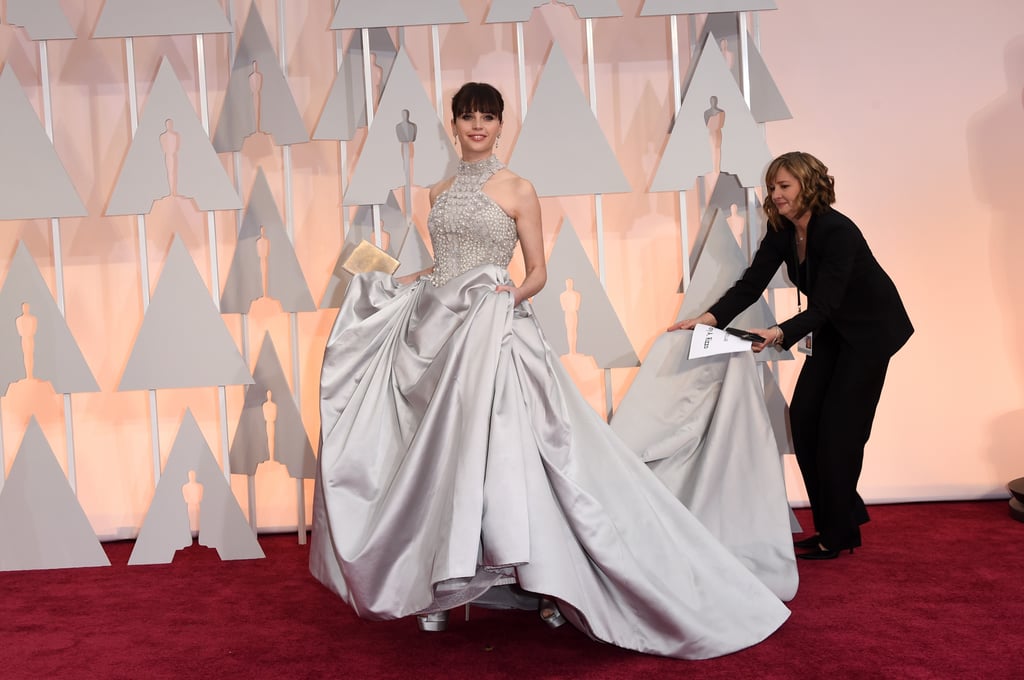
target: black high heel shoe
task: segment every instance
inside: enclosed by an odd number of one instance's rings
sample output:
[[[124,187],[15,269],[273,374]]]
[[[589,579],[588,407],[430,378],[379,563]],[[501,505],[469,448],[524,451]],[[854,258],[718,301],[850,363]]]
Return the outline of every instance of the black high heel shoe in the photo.
[[[838,558],[842,550],[840,549],[829,549],[819,542],[815,549],[810,552],[797,554],[796,557],[808,560],[828,560]],[[850,554],[853,554],[854,548],[849,546],[848,550]]]
[[[804,549],[814,548],[818,547],[820,541],[820,537],[817,533],[811,536],[794,542],[793,544],[795,548]]]
[[[556,603],[548,598],[541,598],[539,603],[538,610],[540,617],[545,624],[552,628],[557,628],[565,624],[566,620],[560,611]]]

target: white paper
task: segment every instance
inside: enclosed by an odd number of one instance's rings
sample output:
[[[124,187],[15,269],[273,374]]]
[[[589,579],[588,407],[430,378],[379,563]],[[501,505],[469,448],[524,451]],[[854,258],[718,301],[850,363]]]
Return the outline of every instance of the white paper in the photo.
[[[702,324],[697,324],[692,332],[691,342],[688,357],[691,359],[715,355],[740,352],[750,350],[752,343],[714,327]]]

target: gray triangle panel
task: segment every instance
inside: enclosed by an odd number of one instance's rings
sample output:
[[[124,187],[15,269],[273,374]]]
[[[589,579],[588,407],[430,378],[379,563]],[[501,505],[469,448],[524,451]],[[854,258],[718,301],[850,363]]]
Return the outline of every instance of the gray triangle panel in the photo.
[[[363,76],[363,57],[361,47],[361,34],[353,33],[315,129],[313,138],[319,140],[330,139],[347,141],[353,139],[358,128],[366,126],[365,90]]]
[[[0,492],[0,571],[101,566],[109,566],[110,562],[66,478],[36,419],[31,417],[9,475]]]
[[[106,0],[93,34],[95,38],[115,37],[124,38],[143,36],[188,35],[230,33],[233,29],[217,0],[177,0],[170,2],[163,0]]]
[[[269,133],[278,146],[302,143],[310,140],[303,121],[264,24],[254,2],[250,7],[230,75],[225,100],[213,139],[213,146],[218,152],[241,151],[245,137],[258,132]]]
[[[751,88],[751,110],[755,120],[761,123],[791,119],[792,115],[766,65],[762,56],[751,40],[749,46],[749,61]]]
[[[222,560],[257,559],[265,556],[191,412],[186,411],[168,457],[130,558],[128,565],[171,563],[176,551],[191,546],[192,541],[186,485],[192,490],[195,483],[201,485],[202,490],[199,502],[199,545],[216,549]]]
[[[149,213],[155,200],[171,195],[168,158],[176,158],[177,195],[193,198],[201,211],[241,209],[241,202],[169,61],[163,59],[106,211],[106,215],[136,215]],[[169,119],[174,130],[167,129]]]
[[[35,41],[58,39],[74,39],[76,35],[61,7],[59,0],[7,0],[7,22],[12,25],[23,26],[31,39]]]
[[[384,204],[392,190],[406,185],[401,146],[395,128],[406,119],[402,111],[408,111],[408,119],[418,127],[413,144],[412,183],[417,186],[429,186],[453,174],[458,160],[448,136],[412,64],[404,51],[400,51],[396,58],[350,183],[344,195],[343,205],[361,205]]]
[[[776,6],[774,0],[645,0],[640,12],[640,16],[655,16],[730,12],[762,10],[775,10]]]
[[[83,216],[88,213],[35,112],[25,95],[12,68],[5,66],[0,74],[0,153],[4,161],[0,164],[0,220],[9,220]]]
[[[546,287],[533,298],[533,307],[547,339],[557,354],[566,355],[570,350],[567,334],[566,314],[561,297],[566,290],[568,278],[572,280],[574,289],[579,295],[577,342],[577,353],[592,356],[600,368],[634,367],[639,365],[639,359],[571,224],[565,218],[547,264],[548,277]]]
[[[534,9],[549,4],[550,0],[493,0],[486,19],[486,23],[528,22]],[[560,4],[573,6],[579,19],[623,16],[617,0],[566,0]]]
[[[252,302],[263,296],[263,266],[267,268],[267,296],[280,302],[283,310],[288,312],[315,311],[315,305],[263,171],[259,169],[242,222],[235,251],[221,298],[221,313],[248,313]],[[267,246],[266,263],[261,260],[260,248]]]
[[[421,0],[375,0],[371,3],[364,0],[340,0],[330,25],[331,29],[352,29],[422,25],[467,23],[467,19],[458,0],[432,0],[428,3]]]
[[[253,380],[228,330],[184,245],[175,237],[119,385],[118,391],[187,387],[251,384]]]
[[[683,100],[676,115],[672,130],[650,189],[651,192],[688,190],[695,179],[714,171],[712,144],[706,118],[706,113],[714,107],[724,112],[724,123],[721,128],[720,171],[734,174],[745,188],[762,184],[764,171],[772,158],[762,132],[753,117],[712,35],[709,35],[694,66],[684,90]]]
[[[50,382],[55,392],[64,394],[100,391],[97,383],[34,261],[24,245],[19,242],[0,295],[0,395],[6,394],[9,384],[27,377],[26,352],[31,351],[33,378]],[[28,320],[34,319],[31,331],[19,320],[23,316]],[[25,336],[30,334],[32,338],[25,343]]]
[[[539,196],[566,196],[630,192],[631,188],[560,47],[555,43],[552,47],[547,63],[541,75],[510,159],[509,168],[532,182]],[[555,155],[550,150],[558,148],[559,152]]]
[[[300,479],[311,479],[315,477],[316,463],[313,450],[269,332],[264,338],[253,374],[254,384],[246,388],[243,408],[230,450],[230,468],[232,473],[254,475],[259,464],[271,459],[267,416],[264,411],[268,390],[276,411],[274,422],[274,460],[287,466],[290,477]]]

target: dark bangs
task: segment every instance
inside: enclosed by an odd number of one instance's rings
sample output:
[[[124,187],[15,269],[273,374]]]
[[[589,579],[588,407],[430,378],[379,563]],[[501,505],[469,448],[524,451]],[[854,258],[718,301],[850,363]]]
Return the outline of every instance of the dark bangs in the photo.
[[[503,112],[504,104],[502,96],[497,89],[486,83],[469,82],[463,85],[452,98],[452,109],[453,117],[457,118],[463,114],[477,112],[494,115],[501,121]]]

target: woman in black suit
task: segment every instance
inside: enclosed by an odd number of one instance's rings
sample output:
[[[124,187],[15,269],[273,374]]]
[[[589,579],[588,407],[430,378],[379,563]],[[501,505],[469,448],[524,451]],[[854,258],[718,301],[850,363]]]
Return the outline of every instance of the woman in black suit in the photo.
[[[789,152],[773,160],[766,173],[767,194],[763,203],[770,227],[743,277],[700,317],[679,322],[668,330],[693,328],[698,322],[723,328],[761,295],[782,263],[798,290],[798,314],[769,329],[749,329],[765,340],[752,343],[756,353],[773,344],[787,349],[799,341],[811,349],[800,373],[791,402],[790,417],[796,458],[809,496],[816,535],[795,544],[811,550],[798,556],[807,559],[830,559],[861,545],[859,525],[869,520],[867,511],[856,489],[865,449],[890,358],[911,336],[913,328],[894,284],[873,256],[861,232],[851,220],[830,207],[835,200],[834,181],[823,162],[804,152]],[[808,297],[807,309],[802,311],[801,292]]]

